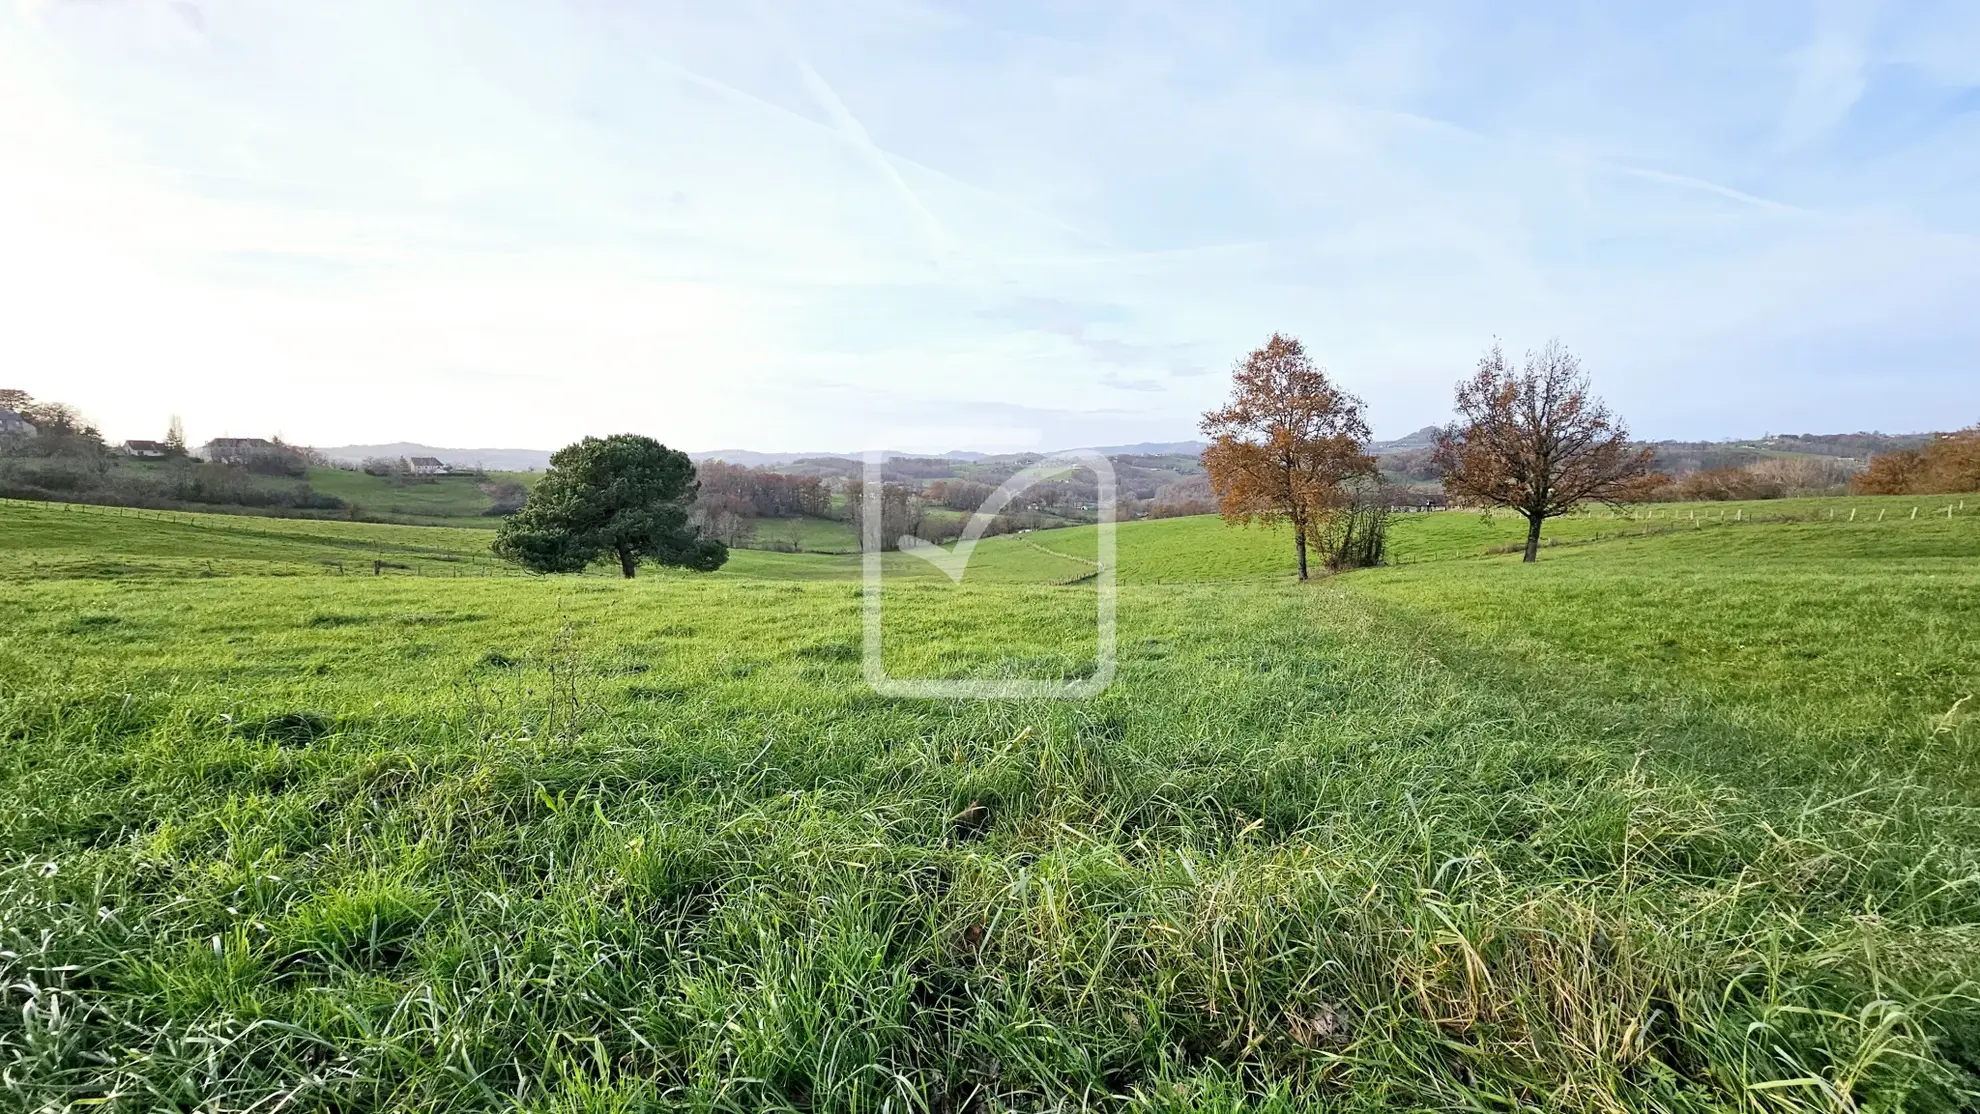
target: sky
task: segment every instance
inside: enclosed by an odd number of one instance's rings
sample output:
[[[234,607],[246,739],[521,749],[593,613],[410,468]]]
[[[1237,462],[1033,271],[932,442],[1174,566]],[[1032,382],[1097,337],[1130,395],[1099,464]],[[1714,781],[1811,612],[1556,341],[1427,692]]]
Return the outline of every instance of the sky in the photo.
[[[275,435],[318,446],[406,440],[446,446],[552,448],[587,434],[639,431],[686,450],[1021,449],[1185,439],[1227,392],[1230,364],[1278,330],[1298,336],[1391,438],[1448,418],[1453,385],[1497,337],[1514,353],[1560,337],[1639,437],[1693,439],[1781,432],[1940,429],[1980,422],[1980,3],[1239,4],[720,0],[701,4],[612,0],[0,0],[0,314],[0,384],[78,405],[114,438],[159,436],[180,413],[190,438]]]

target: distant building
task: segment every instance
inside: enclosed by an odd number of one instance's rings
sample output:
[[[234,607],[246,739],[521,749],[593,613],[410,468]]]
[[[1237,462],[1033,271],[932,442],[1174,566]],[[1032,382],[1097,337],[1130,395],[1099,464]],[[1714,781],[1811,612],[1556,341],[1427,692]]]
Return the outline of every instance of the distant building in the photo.
[[[167,455],[167,446],[161,442],[150,440],[126,440],[121,447],[122,451],[127,455],[141,458],[161,458]]]
[[[407,465],[407,470],[414,475],[438,475],[445,474],[449,471],[449,467],[437,458],[429,456],[417,456],[408,458]]]
[[[34,436],[37,432],[36,427],[17,412],[0,406],[0,436]]]
[[[204,459],[211,463],[230,464],[245,464],[259,456],[275,452],[278,448],[273,442],[260,438],[215,438],[206,445],[203,451]]]

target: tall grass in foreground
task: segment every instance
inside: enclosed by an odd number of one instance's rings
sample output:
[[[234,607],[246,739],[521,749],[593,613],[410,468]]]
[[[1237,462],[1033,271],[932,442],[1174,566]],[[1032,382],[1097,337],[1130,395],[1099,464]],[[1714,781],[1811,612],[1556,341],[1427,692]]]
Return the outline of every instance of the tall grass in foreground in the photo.
[[[13,625],[0,649],[2,1089],[21,1109],[838,1110],[1465,1108],[1640,1109],[1955,1109],[1976,1099],[1976,817],[1909,750],[1973,751],[1972,721],[1920,726],[1876,708],[1848,713],[1892,739],[1850,770],[1800,760],[1802,713],[1726,715],[1679,692],[1618,687],[1573,660],[1506,656],[1367,597],[1352,577],[1307,591],[1272,583],[1128,588],[1119,683],[1084,705],[885,701],[857,681],[857,594],[847,585],[654,578],[634,582],[237,580],[54,582],[0,586]],[[977,629],[908,664],[999,669],[1073,653],[1090,591],[991,584],[925,602],[980,619]],[[1752,757],[1753,777],[1723,770],[1726,749]]]

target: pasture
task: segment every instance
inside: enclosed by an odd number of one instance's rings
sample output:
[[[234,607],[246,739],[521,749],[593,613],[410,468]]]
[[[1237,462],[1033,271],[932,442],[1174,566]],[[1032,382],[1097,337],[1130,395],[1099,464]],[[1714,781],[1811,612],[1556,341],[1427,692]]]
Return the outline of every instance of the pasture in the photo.
[[[386,515],[396,519],[493,529],[501,519],[491,515],[492,500],[486,490],[492,484],[513,483],[532,488],[542,473],[532,472],[491,472],[480,475],[467,473],[430,476],[379,476],[348,469],[311,466],[305,480],[316,490],[358,506],[368,515]]]
[[[1553,524],[1539,565],[1517,563],[1518,522],[1455,512],[1398,517],[1391,566],[1296,585],[1285,535],[1196,517],[1119,527],[1119,675],[1089,702],[883,699],[861,682],[858,557],[737,551],[721,573],[525,578],[491,562],[482,530],[0,505],[0,1094],[23,1110],[893,1111],[1442,1109],[1958,1110],[1980,1100],[1980,717],[1980,499],[1709,505],[1705,521],[1595,512]],[[912,555],[888,554],[887,665],[914,676],[1081,676],[1093,653],[1092,529],[986,540],[960,586]]]

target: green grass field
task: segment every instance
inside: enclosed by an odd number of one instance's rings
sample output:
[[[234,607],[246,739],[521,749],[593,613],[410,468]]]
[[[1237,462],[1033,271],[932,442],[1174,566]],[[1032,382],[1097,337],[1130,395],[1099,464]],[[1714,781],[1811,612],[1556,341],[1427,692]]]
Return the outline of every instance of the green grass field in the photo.
[[[366,522],[467,528],[487,532],[497,528],[503,519],[492,511],[491,485],[514,482],[530,489],[543,474],[535,472],[490,472],[479,475],[466,473],[418,477],[386,477],[344,468],[310,467],[304,477],[252,477],[254,484],[272,490],[291,490],[303,482],[316,492],[346,501],[344,509],[301,512],[315,520],[358,519]],[[794,548],[811,553],[855,553],[859,541],[846,521],[808,518],[754,519],[755,535],[748,544],[760,548]],[[162,462],[112,456],[108,463],[115,471],[134,474],[163,473],[169,466]],[[246,511],[242,508],[215,507],[215,512]],[[485,537],[472,548],[485,549]]]
[[[530,488],[542,474],[527,472],[491,472],[480,475],[466,473],[423,477],[385,477],[347,469],[317,466],[308,468],[303,476],[243,476],[252,487],[288,492],[305,483],[318,494],[334,496],[355,507],[358,516],[371,521],[461,525],[492,530],[501,520],[489,513],[494,501],[485,487],[510,481]],[[166,461],[133,459],[112,453],[103,461],[111,476],[137,480],[165,477],[181,466]],[[349,517],[352,512],[347,508],[340,511],[315,511],[316,515]],[[244,508],[216,507],[215,512],[240,511]]]
[[[530,488],[542,474],[491,472],[482,477],[467,474],[400,478],[382,477],[345,469],[314,467],[309,469],[306,481],[315,490],[359,506],[364,514],[425,522],[459,520],[456,524],[491,529],[500,523],[499,517],[488,515],[493,500],[482,488],[492,483],[515,482]]]
[[[828,554],[848,554],[858,552],[860,542],[850,522],[805,517],[753,519],[754,533],[748,545],[761,548],[795,548],[805,553]]]
[[[1561,520],[1537,566],[1507,555],[1521,524],[1455,512],[1398,518],[1393,566],[1297,585],[1286,535],[1199,518],[1122,524],[1118,533],[1119,674],[1088,702],[884,699],[861,682],[858,557],[737,551],[721,573],[524,577],[488,561],[485,531],[0,504],[0,1063],[0,1093],[18,1110],[1480,1110],[1960,1110],[1980,1101],[1980,498],[1669,506]],[[984,541],[960,587],[913,555],[887,555],[887,667],[909,677],[1079,677],[1092,666],[1094,530],[1074,528]]]

